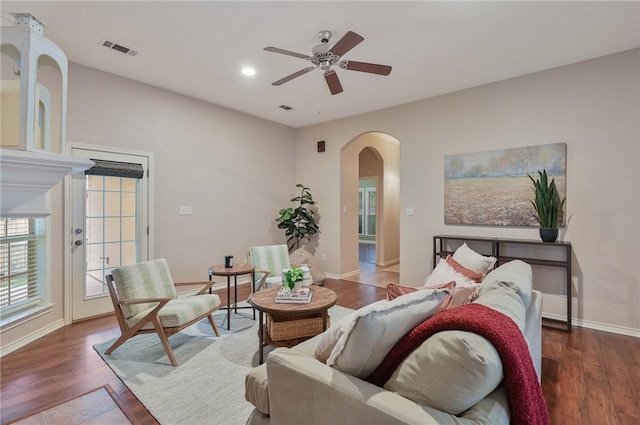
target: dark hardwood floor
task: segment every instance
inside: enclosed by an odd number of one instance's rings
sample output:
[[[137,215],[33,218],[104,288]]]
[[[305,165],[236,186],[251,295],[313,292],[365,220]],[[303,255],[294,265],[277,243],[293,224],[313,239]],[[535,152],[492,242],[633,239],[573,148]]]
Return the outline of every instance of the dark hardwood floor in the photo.
[[[640,339],[576,327],[572,334],[544,328],[543,333],[543,390],[554,425],[640,425]],[[114,315],[72,324],[52,333],[0,359],[0,421],[5,424],[87,392],[108,383],[116,394],[124,411],[134,424],[153,424],[157,423],[144,407],[101,359],[91,346],[120,336]],[[325,286],[337,292],[339,305],[355,309],[385,297],[385,290],[379,287],[338,280],[328,280]],[[239,290],[242,297],[247,295],[248,288],[244,284]],[[223,291],[218,293],[226,303]]]

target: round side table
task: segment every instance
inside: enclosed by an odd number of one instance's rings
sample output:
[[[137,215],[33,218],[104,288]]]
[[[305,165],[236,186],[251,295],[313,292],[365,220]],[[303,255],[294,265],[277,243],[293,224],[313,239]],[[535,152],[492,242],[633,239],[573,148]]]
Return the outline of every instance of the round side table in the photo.
[[[309,287],[313,294],[311,300],[308,304],[291,303],[275,303],[276,293],[281,289],[281,286],[276,286],[253,293],[249,298],[249,302],[253,307],[259,311],[259,363],[263,364],[263,350],[265,345],[286,346],[291,346],[311,337],[297,338],[287,341],[272,341],[268,334],[264,323],[263,314],[268,313],[273,321],[280,321],[283,319],[292,320],[308,318],[315,314],[322,318],[322,331],[326,330],[328,323],[328,309],[336,303],[337,296],[335,292],[327,288],[315,285]]]
[[[246,274],[250,275],[251,292],[253,293],[255,278],[255,268],[253,265],[246,263],[238,263],[228,268],[223,265],[217,265],[211,266],[208,270],[210,282],[214,276],[226,276],[227,280],[227,304],[226,308],[227,312],[227,329],[230,330],[230,326],[231,310],[233,309],[236,314],[238,309],[254,308],[251,306],[238,306],[237,293],[237,276]],[[230,294],[231,284],[231,277],[234,277],[234,301],[231,305],[231,298]],[[253,312],[253,320],[255,320],[255,309]]]

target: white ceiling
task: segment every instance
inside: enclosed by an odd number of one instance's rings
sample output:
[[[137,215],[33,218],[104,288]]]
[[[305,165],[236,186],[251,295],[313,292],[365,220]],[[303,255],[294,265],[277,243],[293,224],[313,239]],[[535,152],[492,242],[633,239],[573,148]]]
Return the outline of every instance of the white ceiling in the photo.
[[[1,1],[2,25],[8,25],[9,12],[29,12],[46,23],[45,35],[59,45],[71,61],[294,127],[300,127],[363,113],[601,56],[640,47],[640,2],[466,2],[448,1],[379,2],[235,1],[168,2],[164,1],[55,2]],[[388,77],[337,69],[345,92],[331,96],[318,68],[277,88],[270,83],[310,65],[306,60],[263,51],[267,45],[306,54],[318,42],[317,32],[326,29],[334,32],[333,43],[350,29],[366,38],[343,58],[392,65],[394,69]],[[133,57],[102,47],[100,41],[106,38],[140,52]],[[243,66],[253,66],[258,74],[246,78],[239,72]],[[292,106],[291,112],[278,109],[282,104]]]

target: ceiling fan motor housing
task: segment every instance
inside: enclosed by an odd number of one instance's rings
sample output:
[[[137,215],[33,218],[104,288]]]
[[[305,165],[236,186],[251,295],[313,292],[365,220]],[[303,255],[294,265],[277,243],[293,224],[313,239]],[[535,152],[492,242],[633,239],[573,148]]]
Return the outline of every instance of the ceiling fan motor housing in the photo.
[[[329,31],[327,30],[323,30],[319,32],[318,35],[319,38],[322,43],[328,43],[332,35],[333,34]]]

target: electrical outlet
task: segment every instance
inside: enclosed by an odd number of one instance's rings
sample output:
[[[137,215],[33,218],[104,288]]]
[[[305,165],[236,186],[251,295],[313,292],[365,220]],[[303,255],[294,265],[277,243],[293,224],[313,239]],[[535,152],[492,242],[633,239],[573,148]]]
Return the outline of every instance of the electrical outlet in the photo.
[[[567,288],[565,287],[560,287],[560,296],[565,297],[567,296]]]
[[[326,255],[324,254],[322,254],[321,259],[324,263],[326,260]]]
[[[192,211],[191,206],[180,206],[179,213],[181,215],[191,215],[192,213]]]

